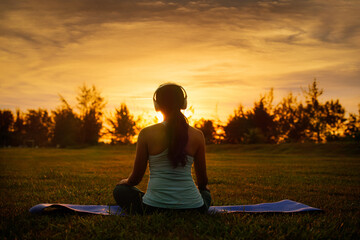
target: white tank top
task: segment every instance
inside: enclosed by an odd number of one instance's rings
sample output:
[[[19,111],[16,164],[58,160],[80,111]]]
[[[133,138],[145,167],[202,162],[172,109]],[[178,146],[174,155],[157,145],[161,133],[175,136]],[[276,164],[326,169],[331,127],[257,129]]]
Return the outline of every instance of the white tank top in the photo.
[[[143,197],[143,202],[148,205],[162,208],[181,209],[196,208],[201,207],[204,203],[202,198],[193,180],[191,173],[191,168],[194,160],[192,156],[187,156],[187,163],[183,168],[181,165],[176,168],[173,167],[168,157],[168,150],[166,150],[161,153],[156,155],[149,155],[149,162],[150,176],[146,193]]]

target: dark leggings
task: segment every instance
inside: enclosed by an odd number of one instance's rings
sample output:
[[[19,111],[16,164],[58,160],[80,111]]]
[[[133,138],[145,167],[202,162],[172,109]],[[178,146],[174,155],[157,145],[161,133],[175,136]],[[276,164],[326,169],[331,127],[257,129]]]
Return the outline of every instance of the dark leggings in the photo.
[[[209,191],[205,190],[201,190],[200,193],[204,201],[204,205],[198,208],[188,209],[174,209],[160,208],[149,206],[142,202],[142,198],[144,193],[137,188],[132,186],[124,185],[117,185],[113,191],[113,195],[116,202],[125,212],[132,214],[151,214],[155,212],[161,212],[174,211],[179,212],[190,211],[194,211],[202,213],[207,213],[211,203],[211,196]]]

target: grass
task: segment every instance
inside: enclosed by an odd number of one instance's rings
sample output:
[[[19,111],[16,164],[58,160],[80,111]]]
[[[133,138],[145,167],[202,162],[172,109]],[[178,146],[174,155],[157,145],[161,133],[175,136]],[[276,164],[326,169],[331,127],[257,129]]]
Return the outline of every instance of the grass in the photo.
[[[207,148],[208,177],[214,205],[252,204],[290,199],[323,209],[324,213],[280,214],[229,214],[205,215],[181,213],[170,215],[165,213],[148,216],[101,216],[70,214],[44,215],[33,215],[28,212],[30,207],[39,203],[50,202],[81,204],[115,204],[112,195],[113,186],[121,179],[130,173],[134,156],[134,146],[102,146],[84,149],[34,149],[22,148],[0,149],[0,186],[1,190],[0,209],[0,238],[6,239],[186,239],[360,239],[360,149],[358,145],[334,143],[321,145],[311,144],[256,145],[212,145]],[[148,178],[148,171],[138,188],[145,191]]]

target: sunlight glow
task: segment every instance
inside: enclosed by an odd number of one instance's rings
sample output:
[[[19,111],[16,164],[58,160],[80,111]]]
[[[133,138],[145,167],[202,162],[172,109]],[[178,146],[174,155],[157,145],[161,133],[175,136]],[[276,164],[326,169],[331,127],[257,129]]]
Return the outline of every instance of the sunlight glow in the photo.
[[[2,24],[8,27],[0,39],[0,109],[22,110],[42,108],[52,111],[60,105],[59,94],[67,100],[71,106],[75,106],[77,90],[83,83],[96,86],[107,103],[105,110],[111,113],[123,101],[133,116],[144,116],[141,125],[147,126],[164,120],[160,113],[153,113],[152,98],[154,92],[159,85],[170,81],[182,85],[189,95],[189,103],[196,107],[196,114],[189,108],[183,112],[191,123],[202,118],[226,121],[239,104],[251,108],[257,97],[274,87],[274,105],[290,92],[301,95],[303,89],[316,77],[328,98],[339,99],[348,112],[358,112],[360,82],[359,77],[360,33],[356,30],[360,25],[360,18],[356,18],[360,5],[360,1],[321,0],[299,1],[294,0],[272,1],[111,1],[109,5],[86,0],[68,1],[55,0],[49,1],[1,1]]]
[[[186,118],[191,118],[194,113],[192,110],[193,109],[186,109],[182,111]]]
[[[158,123],[160,123],[164,121],[164,117],[162,113],[159,111],[157,113],[156,111],[156,116]]]
[[[190,119],[191,121],[193,114],[194,116],[194,109],[191,107],[185,110],[181,110],[181,111],[189,121],[190,123]],[[157,123],[160,123],[164,121],[164,117],[162,113],[159,111],[160,112],[156,112],[155,114],[157,121]]]
[[[191,105],[190,107],[184,110],[181,110],[185,117],[187,118],[190,125],[194,125],[194,121],[193,117],[194,113],[195,112],[193,107]]]

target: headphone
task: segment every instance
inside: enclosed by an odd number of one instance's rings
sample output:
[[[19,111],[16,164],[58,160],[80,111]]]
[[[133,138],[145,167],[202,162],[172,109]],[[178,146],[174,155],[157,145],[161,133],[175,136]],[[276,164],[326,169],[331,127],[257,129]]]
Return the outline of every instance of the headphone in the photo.
[[[181,89],[183,93],[184,99],[182,106],[181,105],[180,109],[186,109],[187,107],[187,94],[185,90],[182,86],[179,85],[174,83],[164,83],[166,84],[161,84],[154,93],[153,97],[153,101],[154,105],[156,111],[160,111],[160,107],[158,103],[157,104],[156,95],[158,91],[158,90],[165,86],[177,86]]]

